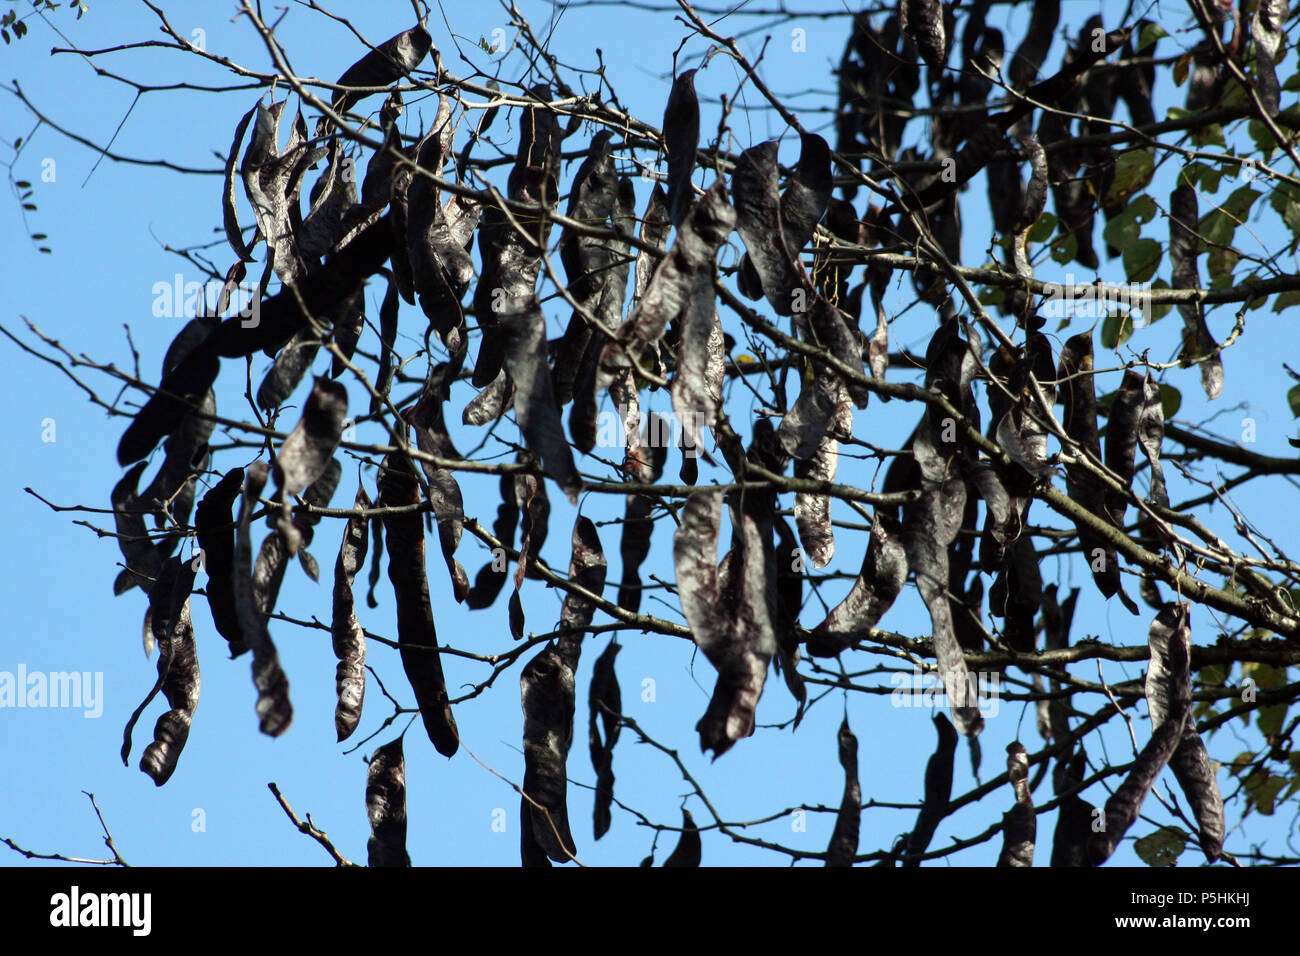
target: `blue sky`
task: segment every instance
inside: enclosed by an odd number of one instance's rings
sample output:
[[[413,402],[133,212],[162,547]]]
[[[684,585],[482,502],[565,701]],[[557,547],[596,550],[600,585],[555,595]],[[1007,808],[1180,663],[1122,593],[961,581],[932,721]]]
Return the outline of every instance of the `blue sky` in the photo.
[[[123,724],[155,679],[139,643],[144,604],[139,590],[112,598],[118,547],[76,520],[107,527],[106,515],[56,514],[22,489],[29,486],[54,503],[104,507],[120,473],[113,454],[126,419],[107,420],[66,377],[4,342],[8,374],[0,378],[8,461],[0,489],[11,524],[11,567],[3,579],[9,621],[0,633],[0,670],[103,672],[103,715],[93,720],[72,709],[0,710],[0,834],[37,851],[99,856],[100,828],[81,791],[94,791],[123,855],[135,864],[325,864],[326,854],[291,827],[265,786],[273,780],[300,814],[308,812],[352,860],[366,860],[365,759],[394,729],[351,751],[392,712],[372,678],[361,726],[351,742],[333,742],[334,661],[327,632],[271,623],[296,706],[293,728],[275,741],[257,732],[248,660],[229,661],[201,598],[194,605],[204,688],[190,736],[174,777],[160,790],[136,766],[161,702],[142,716],[129,768],[118,759]],[[208,243],[223,270],[230,254],[220,234],[221,179],[115,163],[43,126],[19,156],[12,176],[35,183],[31,230],[48,234],[49,256],[26,241],[16,199],[1,205],[6,297],[3,323],[30,342],[22,316],[80,356],[129,368],[128,324],[146,377],[152,381],[178,321],[153,316],[154,283],[203,277],[166,248]],[[714,669],[683,640],[624,631],[617,666],[626,712],[658,740],[674,747],[726,820],[747,822],[797,804],[838,806],[843,783],[834,736],[846,705],[837,693],[813,706],[796,732],[762,728],[714,764],[698,753],[694,728],[712,689]],[[416,864],[513,865],[518,862],[517,795],[482,764],[517,782],[523,777],[517,666],[480,697],[457,706],[463,749],[450,762],[433,751],[418,722],[406,736],[410,853]],[[132,107],[133,89],[96,75],[85,59],[48,50],[65,44],[40,18],[30,18],[30,36],[3,49],[6,72],[54,122],[93,141],[126,155],[218,169],[237,121],[259,93],[152,92]],[[1286,456],[1295,430],[1284,398],[1291,381],[1281,367],[1294,339],[1285,315],[1250,311],[1244,336],[1225,356],[1224,394],[1206,403],[1194,369],[1162,373],[1183,394],[1179,420],[1206,421],[1231,438],[1255,421],[1254,451]],[[564,62],[595,67],[598,46],[623,105],[654,123],[662,114],[672,56],[686,29],[667,15],[584,7],[562,15],[551,46]],[[854,694],[846,708],[858,741],[864,801],[917,802],[934,737],[929,710],[892,708],[885,698]],[[808,19],[805,49],[798,52],[787,25],[774,28],[760,69],[771,86],[801,106],[826,105],[848,26],[846,18]],[[669,759],[625,730],[614,756],[615,795],[652,819],[673,824],[688,788]],[[300,74],[332,81],[362,52],[347,30],[294,3],[277,30]],[[471,613],[455,603],[433,539],[429,576],[440,639],[473,651],[511,648],[504,594],[490,610]],[[270,69],[265,50],[230,2],[165,5],[177,30],[254,69]],[[654,834],[616,806],[610,834],[591,840],[591,790],[573,785],[568,804],[581,860],[594,865],[633,865],[648,853]],[[50,20],[81,48],[104,48],[157,35],[157,21],[143,4],[103,3],[78,22],[61,9]],[[171,51],[143,50],[97,59],[100,67],[152,82],[239,84],[220,68]],[[1136,618],[1104,602],[1077,566],[1063,580],[1083,588],[1073,636],[1142,645],[1153,611]],[[312,548],[327,574],[319,586],[291,567],[277,607],[293,617],[329,619],[329,576],[343,523],[325,521]],[[491,58],[475,44],[512,28],[495,4],[446,3],[462,51],[487,73]],[[1016,738],[1040,750],[1032,711],[1005,701],[982,737],[984,779],[1002,771],[1004,745]],[[855,433],[882,447],[900,447],[920,414],[915,407],[875,402],[857,414]],[[374,43],[411,25],[406,0],[332,5]],[[804,831],[789,817],[743,831],[753,836],[813,850],[825,849],[834,814],[809,813]],[[584,735],[590,666],[610,638],[601,635],[585,642],[570,772],[577,783],[594,783]],[[943,821],[931,848],[981,832],[1012,803],[1010,788]],[[963,261],[985,262],[991,234],[980,176],[964,202]],[[1296,490],[1274,479],[1238,488],[1232,499],[1266,524],[1289,508]],[[1266,839],[1277,853],[1294,817],[1294,799],[1270,819],[1254,815],[1227,839],[1232,851]],[[914,811],[867,809],[862,816],[861,850],[887,847],[914,822]],[[738,844],[713,831],[704,835],[705,864],[782,865],[787,858]],[[529,632],[545,632],[558,620],[561,594],[529,580],[522,591]],[[1129,344],[1163,362],[1177,353],[1180,327],[1173,314],[1138,333]],[[574,510],[553,490],[547,561],[566,568]],[[881,624],[904,634],[928,634],[930,618],[910,587]],[[925,305],[900,315],[890,344],[922,350],[935,325]],[[696,79],[702,97],[731,96],[740,79],[734,62],[718,55]],[[737,150],[780,134],[779,119],[748,113],[731,118]],[[490,523],[497,501],[497,478],[465,476],[466,510]],[[27,138],[36,122],[13,95],[0,96],[0,139]],[[399,701],[413,703],[395,653],[372,643],[370,661]],[[786,721],[794,702],[772,674],[759,711],[760,725]],[[376,611],[357,603],[365,627],[395,635],[392,594],[384,574]],[[240,417],[247,408],[233,362],[218,383],[218,412]],[[1227,761],[1260,735],[1237,724],[1210,740],[1211,756]],[[840,530],[833,570],[856,572],[866,535]],[[646,569],[671,580],[671,534],[658,526]],[[488,676],[484,665],[443,656],[451,690]],[[429,26],[449,70],[469,72],[437,13]],[[416,351],[426,322],[416,308],[403,306],[400,350]],[[1275,250],[1290,239],[1270,212],[1252,226],[1262,249]],[[869,486],[882,480],[870,463],[844,459],[838,480]],[[622,500],[588,496],[581,511],[598,522],[621,516]],[[1111,760],[1130,759],[1127,733],[1118,719],[1102,735]],[[952,862],[988,866],[1001,848],[999,837],[955,856]],[[467,534],[458,555],[472,577],[489,555]],[[617,527],[600,529],[614,587],[619,577]],[[347,460],[334,504],[347,507],[355,494],[356,468]],[[899,314],[914,299],[910,279],[898,277],[888,303]],[[963,745],[956,761],[954,796],[975,784]],[[1038,863],[1046,865],[1055,813],[1040,817]],[[1072,33],[1097,7],[1073,2],[1062,17]],[[1198,609],[1193,640],[1212,643],[1218,625]],[[520,6],[539,31],[547,25],[551,6],[531,1]],[[111,402],[115,383],[83,367],[78,373]],[[1183,101],[1162,74],[1156,114]],[[433,114],[433,102],[408,100],[408,128]],[[1153,196],[1167,198],[1177,167],[1159,166]],[[1219,340],[1232,328],[1232,312],[1220,307],[1208,319]],[[1106,665],[1107,681],[1139,677],[1141,666]],[[696,66],[707,46],[695,38],[682,49],[682,63]],[[641,610],[677,621],[680,613],[650,597]],[[1290,522],[1269,530],[1286,549],[1298,544]],[[473,448],[484,429],[454,430],[460,449]],[[811,627],[824,612],[810,593],[801,621]],[[1191,485],[1170,473],[1171,499],[1189,498]],[[747,418],[749,394],[735,390],[733,418]],[[888,660],[860,653],[847,662],[856,671]],[[1006,27],[1010,45],[1024,33],[1023,11]],[[371,285],[366,304],[373,321],[384,288]],[[1210,513],[1214,527],[1228,537],[1232,524],[1221,510]],[[849,586],[841,581],[821,589],[832,606]],[[667,410],[667,396],[643,396],[644,410]],[[1108,282],[1125,279],[1116,260],[1099,269]],[[568,310],[551,310],[552,336],[561,333]],[[452,391],[453,410],[472,397],[467,383]],[[516,80],[524,67],[515,54],[501,74]],[[1118,387],[1118,371],[1100,378],[1099,394]],[[1057,279],[1066,271],[1047,260],[1037,274]],[[701,823],[709,816],[694,796],[685,803]],[[827,112],[808,124],[833,137]],[[655,857],[662,863],[675,839],[665,833]],[[717,113],[707,106],[701,129],[711,136]],[[752,57],[763,43],[761,34],[741,41]],[[1162,823],[1169,816],[1150,800],[1145,812]],[[506,833],[493,830],[496,809],[505,809]],[[738,19],[718,28],[736,33],[754,21]],[[792,158],[798,138],[786,135],[782,158]],[[917,143],[922,123],[911,124],[903,143]],[[1137,862],[1128,842],[1113,862]],[[252,372],[258,380],[270,361],[258,354]],[[1055,559],[1044,560],[1044,577],[1057,580]],[[1165,240],[1163,218],[1144,233]],[[246,463],[223,453],[218,470]],[[1074,672],[1096,680],[1091,661]],[[1092,737],[1093,763],[1107,757]],[[637,181],[640,208],[650,184]],[[723,479],[705,466],[700,480]],[[837,503],[836,518],[856,519]]]

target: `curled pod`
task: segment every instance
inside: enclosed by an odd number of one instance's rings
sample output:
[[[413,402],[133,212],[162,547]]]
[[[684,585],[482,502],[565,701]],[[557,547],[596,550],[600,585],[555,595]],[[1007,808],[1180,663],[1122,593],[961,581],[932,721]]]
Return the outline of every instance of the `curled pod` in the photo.
[[[368,841],[368,865],[372,867],[408,867],[412,864],[406,846],[407,824],[407,802],[405,764],[402,737],[378,748],[372,756],[367,772],[366,805],[372,834]]]
[[[997,865],[1001,867],[1032,867],[1036,834],[1036,818],[1028,781],[1028,755],[1023,745],[1017,741],[1007,746],[1007,759],[1008,775],[1015,794],[1015,804],[1012,809],[1003,815],[1003,829],[1004,841]]]
[[[251,535],[251,518],[267,481],[268,467],[264,462],[256,462],[248,467],[245,482],[241,515],[236,535],[233,581],[236,612],[244,645],[252,651],[252,675],[258,694],[256,706],[261,732],[277,737],[289,728],[293,713],[289,697],[288,680],[282,669],[254,589]]]
[[[1089,862],[1096,867],[1109,859],[1131,825],[1137,818],[1145,798],[1185,737],[1190,711],[1189,629],[1180,621],[1181,607],[1173,605],[1168,614],[1162,612],[1149,638],[1151,653],[1150,693],[1147,699],[1154,717],[1163,712],[1162,719],[1141,751],[1127,777],[1106,802],[1104,828],[1093,834],[1089,846]]]
[[[848,594],[811,633],[808,640],[808,652],[815,656],[835,656],[868,633],[878,622],[901,592],[908,573],[907,555],[901,539],[901,527],[896,518],[877,510],[861,568]]]
[[[368,518],[363,515],[355,515],[348,519],[335,567],[331,627],[332,646],[337,659],[335,723],[338,741],[346,740],[355,730],[361,715],[365,689],[365,664],[367,647],[365,633],[356,615],[353,591],[355,576],[365,562],[368,543]],[[373,505],[363,487],[359,486],[353,509],[362,512]]]
[[[763,690],[768,664],[778,648],[768,600],[768,554],[754,516],[733,509],[732,575],[729,588],[721,588],[717,557],[718,528],[723,494],[710,490],[692,493],[680,513],[680,524],[674,536],[674,566],[684,614],[691,627],[692,638],[718,672],[717,681],[706,712],[697,725],[702,750],[712,750],[716,759],[755,730],[755,711]]]

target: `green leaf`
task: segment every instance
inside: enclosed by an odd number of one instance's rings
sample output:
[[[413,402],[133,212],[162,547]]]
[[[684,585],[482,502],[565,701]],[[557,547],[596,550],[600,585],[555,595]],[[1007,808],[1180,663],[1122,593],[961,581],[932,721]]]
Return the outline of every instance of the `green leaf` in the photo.
[[[1142,29],[1139,35],[1138,41],[1135,51],[1140,53],[1155,43],[1160,39],[1170,35],[1158,24],[1154,23],[1147,23]]]
[[[1202,163],[1196,162],[1187,165],[1182,171],[1182,175],[1190,185],[1199,186],[1207,192],[1214,193],[1218,191],[1222,179],[1225,174],[1225,168],[1221,166],[1212,167]]]
[[[1244,783],[1244,787],[1261,814],[1269,817],[1274,813],[1277,796],[1287,784],[1287,780],[1280,776],[1268,774],[1261,769],[1250,775]]]
[[[1256,200],[1263,194],[1259,191],[1249,186],[1241,186],[1230,194],[1222,205],[1225,212],[1236,219],[1240,223],[1245,223]]]
[[[1005,288],[998,286],[985,286],[981,290],[978,296],[978,301],[983,305],[999,305],[1005,301]]]
[[[1050,255],[1053,260],[1059,264],[1066,265],[1073,261],[1078,251],[1078,239],[1074,234],[1059,236],[1052,242]]]
[[[1291,232],[1293,237],[1300,238],[1300,192],[1288,183],[1283,182],[1278,184],[1270,196],[1270,205],[1281,217],[1284,223]]]
[[[1280,732],[1287,713],[1288,707],[1286,702],[1265,706],[1258,711],[1257,725],[1261,733],[1267,735],[1275,735]]]
[[[1131,212],[1136,221],[1143,224],[1154,219],[1159,210],[1155,201],[1149,194],[1143,194],[1133,199],[1126,208],[1126,212]]]
[[[1165,867],[1173,865],[1188,843],[1187,835],[1179,828],[1166,826],[1145,837],[1135,840],[1134,848],[1139,857],[1150,867]]]
[[[1256,754],[1250,751],[1246,751],[1239,754],[1231,761],[1227,765],[1231,776],[1235,777],[1239,776],[1241,772],[1253,764],[1256,759]]]
[[[1280,670],[1270,664],[1253,661],[1247,661],[1242,664],[1243,679],[1249,677],[1254,680],[1258,687],[1267,689],[1281,687],[1286,681],[1285,670]]]
[[[1214,209],[1200,218],[1198,230],[1202,241],[1201,245],[1203,249],[1208,249],[1218,245],[1230,245],[1237,224],[1234,220],[1219,209]]]
[[[1279,313],[1285,309],[1293,306],[1300,305],[1300,290],[1293,290],[1281,293],[1276,297],[1272,312]]]
[[[1295,385],[1290,388],[1287,394],[1288,403],[1294,418],[1300,418],[1300,385]]]
[[[1103,238],[1109,246],[1121,250],[1126,248],[1129,244],[1137,241],[1140,235],[1140,227],[1132,210],[1134,203],[1106,224],[1103,230]]]
[[[1182,399],[1180,391],[1172,386],[1161,383],[1159,385],[1161,398],[1163,417],[1167,421],[1173,418],[1180,408]]]
[[[1256,148],[1260,153],[1263,159],[1267,159],[1277,147],[1277,142],[1268,128],[1262,121],[1252,119],[1248,123],[1248,133]]]
[[[1105,198],[1107,204],[1122,202],[1148,185],[1151,181],[1154,174],[1154,161],[1150,152],[1142,149],[1135,149],[1121,154],[1116,160],[1114,177]]]
[[[1229,674],[1229,665],[1224,663],[1216,663],[1201,668],[1196,676],[1203,687],[1218,687],[1225,684]]]
[[[1244,107],[1250,105],[1250,99],[1245,89],[1234,79],[1229,78],[1225,83],[1218,104],[1221,109],[1231,106]]]
[[[1116,312],[1108,315],[1103,322],[1100,337],[1103,347],[1110,349],[1117,349],[1130,339],[1133,331],[1133,323],[1130,315],[1126,312]]]
[[[1226,142],[1224,138],[1222,126],[1218,124],[1212,124],[1205,127],[1195,128],[1190,131],[1194,143],[1198,146],[1214,145],[1226,148]]]
[[[1161,245],[1153,239],[1138,239],[1123,246],[1122,259],[1129,282],[1145,282],[1153,277],[1160,263],[1163,253]]]
[[[1239,254],[1229,248],[1216,247],[1210,251],[1207,260],[1207,271],[1211,278],[1215,280],[1230,278],[1235,267],[1240,258]]]
[[[1030,230],[1028,236],[1029,241],[1035,243],[1042,243],[1048,240],[1056,228],[1058,221],[1057,217],[1050,213],[1044,212]]]

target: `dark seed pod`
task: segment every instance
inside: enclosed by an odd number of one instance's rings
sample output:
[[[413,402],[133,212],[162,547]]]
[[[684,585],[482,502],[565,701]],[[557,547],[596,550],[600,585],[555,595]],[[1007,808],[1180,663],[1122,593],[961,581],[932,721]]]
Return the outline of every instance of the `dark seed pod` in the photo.
[[[614,665],[620,645],[612,641],[597,659],[593,672],[589,692],[589,741],[591,758],[597,779],[593,821],[594,837],[597,841],[609,830],[615,778],[612,768],[612,754],[621,729],[622,699]]]
[[[533,832],[531,814],[531,805],[526,797],[521,796],[520,805],[520,832],[521,866],[526,867],[550,867],[551,863],[544,849],[539,845]]]
[[[347,391],[342,384],[318,377],[304,408],[302,418],[281,446],[274,460],[274,476],[279,489],[282,513],[276,527],[284,537],[288,555],[295,555],[303,542],[302,534],[288,518],[295,497],[324,474],[340,441],[347,417]]]
[[[907,840],[906,853],[910,859],[905,862],[904,866],[920,866],[919,856],[925,853],[938,825],[946,815],[952,787],[955,752],[959,736],[950,722],[940,713],[935,713],[934,722],[939,738],[936,750],[927,763],[924,781],[924,800],[916,822]]]
[[[566,761],[572,738],[575,698],[573,669],[553,644],[549,644],[525,666],[521,676],[522,704],[525,716],[523,740],[525,761],[524,794],[528,799],[527,816],[535,843],[555,862],[567,862],[577,853],[568,822]]]
[[[160,653],[155,686],[132,717],[124,736],[123,760],[129,755],[131,729],[142,710],[161,689],[170,709],[159,717],[155,726],[153,740],[142,753],[140,767],[160,788],[170,779],[187,739],[200,691],[199,665],[190,615],[190,594],[195,574],[193,566],[173,556],[159,578],[159,585],[150,596],[150,627]]]
[[[1089,862],[1096,867],[1108,860],[1131,825],[1137,818],[1145,798],[1185,737],[1190,715],[1189,629],[1184,626],[1175,626],[1183,609],[1171,605],[1170,613],[1156,619],[1159,626],[1152,629],[1151,647],[1152,691],[1147,700],[1154,716],[1163,710],[1163,720],[1153,730],[1151,738],[1139,754],[1127,778],[1106,802],[1104,829],[1094,833],[1089,845]]]
[[[163,564],[164,558],[149,535],[146,525],[144,504],[137,490],[139,479],[148,466],[147,462],[140,462],[131,468],[115,486],[110,497],[119,547],[126,562],[126,569],[119,576],[113,588],[116,596],[138,585],[147,595],[151,592]]]
[[[974,737],[983,728],[983,718],[971,697],[969,673],[954,630],[951,607],[946,591],[949,577],[948,547],[955,541],[961,525],[966,501],[966,487],[961,479],[953,478],[937,483],[923,482],[921,499],[907,508],[903,526],[903,541],[909,566],[916,574],[917,587],[930,612],[935,649],[941,677],[957,729],[964,735]],[[919,435],[915,448],[923,447]],[[919,459],[925,457],[924,452],[917,452]]]
[[[689,811],[682,809],[683,820],[682,829],[678,844],[663,865],[665,867],[700,867],[702,855],[702,844],[698,829]]]
[[[282,529],[283,515],[277,520],[272,512],[267,522],[275,522],[275,529],[264,538],[253,568],[253,590],[260,613],[265,617],[273,613],[289,562],[289,538]],[[298,542],[298,557],[309,577],[314,581],[319,580],[319,568],[306,549],[313,541],[315,525],[321,520],[319,515],[306,512],[298,508],[287,525]],[[330,458],[320,476],[301,494],[305,504],[312,508],[328,507],[340,479],[342,469],[337,459]],[[278,491],[275,503],[283,504]]]
[[[248,650],[244,643],[236,611],[234,579],[235,538],[233,504],[240,494],[244,481],[244,469],[235,468],[225,474],[222,479],[205,494],[196,511],[197,536],[207,577],[206,594],[214,624],[221,635],[228,643],[232,659]]]
[[[545,318],[536,299],[531,298],[523,311],[498,316],[505,366],[515,385],[515,414],[527,446],[540,457],[547,472],[560,486],[572,503],[576,504],[581,485],[563,429],[555,400],[550,370],[546,362],[547,343]]]
[[[368,541],[368,517],[354,516],[348,519],[335,567],[331,629],[333,650],[338,661],[336,672],[336,698],[335,723],[338,741],[346,740],[355,730],[361,715],[365,689],[366,640],[364,631],[356,615],[352,589],[356,574],[365,563]],[[353,510],[364,511],[373,505],[363,487],[359,486]]]
[[[253,680],[258,692],[256,708],[261,732],[277,737],[289,728],[293,713],[288,693],[288,681],[280,665],[277,652],[255,593],[252,572],[251,518],[265,485],[269,469],[265,463],[256,462],[248,467],[244,490],[242,510],[236,536],[234,571],[235,606],[244,644],[252,651]]]
[[[496,555],[480,569],[466,597],[466,606],[472,610],[486,608],[494,602],[505,583],[507,576],[504,555]],[[510,475],[503,475],[500,480],[501,501],[493,527],[494,536],[507,548],[514,546],[516,528],[520,518],[520,509],[516,500],[514,478]]]
[[[423,26],[418,25],[385,41],[352,65],[340,76],[335,85],[341,87],[383,87],[398,81],[415,69],[426,58],[432,47],[432,38]],[[334,93],[332,106],[336,112],[346,112],[357,102],[372,93],[339,90]]]
[[[1180,177],[1180,183],[1171,195],[1169,212],[1170,232],[1169,256],[1172,268],[1171,285],[1173,289],[1195,289],[1200,287],[1197,257],[1200,244],[1198,206],[1195,189]],[[1217,398],[1223,387],[1223,369],[1218,347],[1206,323],[1203,303],[1197,302],[1179,302],[1178,309],[1185,325],[1183,356],[1199,363],[1203,388],[1209,399]]]
[[[692,69],[683,72],[675,78],[665,110],[663,125],[667,155],[668,172],[666,183],[666,200],[672,225],[680,227],[693,201],[691,185],[700,133],[700,110],[694,83],[696,70]]]
[[[1060,354],[1058,395],[1064,405],[1063,427],[1067,435],[1080,445],[1082,451],[1101,463],[1101,446],[1098,431],[1096,398],[1094,389],[1092,340],[1090,332],[1076,335],[1067,340]],[[1114,547],[1081,524],[1076,528],[1099,591],[1107,598],[1121,589],[1118,560]],[[1095,473],[1082,462],[1066,463],[1067,489],[1071,498],[1095,516],[1110,516],[1105,507],[1105,491]]]
[[[407,802],[405,764],[402,737],[378,748],[371,759],[367,773],[366,804],[372,834],[368,841],[368,865],[372,867],[408,867],[412,864],[406,847],[407,823]]]
[[[1014,742],[1007,747],[1007,762],[1008,774],[1015,793],[1015,806],[1003,816],[1003,830],[1004,840],[997,866],[1002,867],[1032,867],[1036,831],[1036,818],[1028,781],[1028,757],[1024,746],[1018,742]]]
[[[808,652],[815,656],[835,656],[866,636],[892,604],[902,590],[908,571],[907,559],[898,521],[883,511],[877,511],[861,568],[849,593],[809,635]]]
[[[462,493],[453,471],[438,467],[422,458],[420,464],[428,482],[430,500],[437,523],[440,547],[452,582],[454,596],[457,602],[464,601],[469,590],[468,576],[455,556],[462,534],[464,518]],[[406,413],[406,419],[413,426],[419,451],[449,460],[462,457],[453,445],[444,419],[443,406],[454,370],[452,366],[443,363],[431,368],[423,390],[415,406]]]
[[[642,596],[641,565],[649,553],[651,536],[654,526],[651,516],[654,506],[653,498],[644,495],[627,495],[620,544],[620,556],[622,571],[618,600],[619,605],[632,612],[639,611]],[[670,430],[668,421],[655,413],[650,414],[648,427],[649,445],[639,445],[635,457],[629,454],[625,469],[633,481],[655,483],[660,479],[666,462]]]
[[[1270,117],[1277,117],[1281,88],[1277,77],[1276,66],[1284,49],[1286,30],[1285,26],[1289,13],[1287,0],[1263,0],[1256,6],[1250,22],[1250,34],[1254,41],[1256,66],[1255,75],[1258,94],[1265,111]]]
[[[1107,467],[1116,474],[1125,488],[1131,488],[1134,471],[1134,459],[1144,398],[1144,380],[1142,375],[1129,370],[1125,375],[1120,389],[1112,402],[1105,441],[1105,462]],[[1124,528],[1128,506],[1126,497],[1120,493],[1108,492],[1105,497],[1112,523],[1119,528]]]
[[[390,580],[393,586],[397,607],[398,639],[403,668],[410,683],[427,733],[439,753],[451,758],[459,748],[459,734],[449,700],[440,658],[425,568],[425,548],[424,531],[420,513],[408,512],[384,515]],[[379,504],[384,507],[420,504],[419,488],[409,462],[387,458],[379,471]]]
[[[118,463],[125,466],[146,457],[163,438],[170,434],[187,414],[201,407],[219,373],[220,360],[214,349],[213,336],[198,345],[168,373],[164,375],[157,389],[139,411],[119,442]]]
[[[1170,760],[1170,766],[1192,809],[1200,830],[1200,845],[1211,863],[1221,855],[1225,828],[1223,801],[1205,745],[1192,722],[1188,721],[1184,735]],[[1162,608],[1151,625],[1149,639],[1151,655],[1144,689],[1154,730],[1164,723],[1177,705],[1178,687],[1173,684],[1174,676],[1168,665],[1171,644],[1190,643],[1188,604],[1169,604]]]
[[[660,342],[671,321],[678,319],[705,282],[712,284],[718,251],[731,234],[736,222],[736,213],[728,202],[725,185],[719,180],[690,208],[690,213],[679,227],[673,246],[654,272],[636,309],[619,328],[617,338],[603,348],[591,392],[596,395],[611,382],[619,371],[643,360]],[[595,433],[574,438],[581,449],[588,452],[594,446]]]
[[[1087,852],[1098,810],[1077,794],[1062,798],[1054,835],[1050,867],[1084,867],[1089,866]],[[1058,765],[1058,777],[1056,788],[1058,793],[1072,789],[1083,782],[1086,765],[1086,755],[1080,749],[1067,764]]]
[[[901,31],[915,42],[917,49],[931,70],[937,71],[943,68],[947,54],[943,4],[940,0],[904,0],[899,6]]]
[[[571,540],[571,560],[569,570],[569,581],[598,596],[603,593],[607,564],[595,524],[588,518],[580,516],[575,522]],[[575,632],[562,636],[561,644],[579,645],[582,638],[581,630],[589,625],[595,610],[595,604],[590,598],[567,591],[562,607],[560,624],[562,628],[573,628]]]
[[[674,565],[683,608],[695,642],[719,673],[707,711],[698,724],[702,750],[712,750],[716,759],[733,746],[736,741],[754,733],[755,710],[763,689],[768,663],[777,649],[767,598],[766,556],[756,523],[750,514],[733,514],[736,560],[740,569],[726,595],[720,586],[716,555],[722,495],[713,491],[693,492],[680,512],[680,524],[674,536]]]
[[[845,772],[845,788],[832,837],[827,851],[826,866],[851,866],[858,847],[861,809],[861,790],[858,777],[858,740],[851,732],[846,717],[842,722],[838,735],[839,760]]]

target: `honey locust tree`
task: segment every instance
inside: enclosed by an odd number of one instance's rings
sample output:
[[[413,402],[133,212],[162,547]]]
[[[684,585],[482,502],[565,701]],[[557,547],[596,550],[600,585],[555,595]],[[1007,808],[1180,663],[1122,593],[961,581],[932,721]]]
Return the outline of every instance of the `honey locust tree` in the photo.
[[[406,735],[425,735],[443,757],[479,747],[474,714],[523,705],[514,766],[496,765],[520,810],[508,822],[525,866],[578,860],[613,827],[633,829],[662,865],[699,865],[730,841],[782,860],[912,866],[945,859],[1019,865],[1290,863],[1300,765],[1290,667],[1300,662],[1299,566],[1287,510],[1300,462],[1277,419],[1300,412],[1300,385],[1260,388],[1300,296],[1300,115],[1292,14],[1284,2],[1109,6],[1073,19],[1060,3],[908,1],[843,10],[574,2],[533,16],[507,1],[499,36],[474,38],[422,4],[385,4],[392,38],[368,36],[323,3],[268,20],[257,3],[229,4],[249,46],[205,49],[154,3],[158,35],[80,53],[144,103],[174,86],[115,72],[110,60],[148,49],[203,73],[181,85],[192,100],[238,100],[242,119],[208,144],[225,159],[219,176],[187,178],[180,163],[162,172],[209,197],[213,221],[173,238],[191,281],[155,290],[180,322],[154,345],[162,369],[72,353],[32,323],[6,334],[30,356],[61,367],[121,428],[106,536],[121,549],[113,592],[138,610],[157,679],[127,724],[122,752],[161,788],[178,772],[199,700],[199,648],[209,683],[252,680],[252,712],[230,734],[285,734],[301,682],[278,655],[291,633],[336,665],[336,736],[371,755],[365,790],[372,866],[438,861],[437,848],[407,851]],[[596,48],[560,54],[556,34],[611,7],[669,32],[651,95]],[[710,781],[771,746],[764,773],[796,783],[838,756],[844,783],[762,808],[718,798]],[[666,663],[656,690],[694,701],[690,739],[668,736],[616,657],[622,647]],[[352,32],[357,60],[340,75],[284,36],[305,18],[314,30]],[[906,732],[938,744],[904,774],[876,756],[886,737]],[[653,754],[658,775],[615,784],[615,766],[635,742]],[[319,580],[306,611],[280,605],[281,585]],[[483,771],[460,758],[436,770],[441,787]],[[10,90],[44,123],[67,132],[16,83]],[[655,788],[683,812],[642,813]],[[348,852],[310,828],[338,863]],[[809,45],[834,30],[834,53]]]

